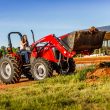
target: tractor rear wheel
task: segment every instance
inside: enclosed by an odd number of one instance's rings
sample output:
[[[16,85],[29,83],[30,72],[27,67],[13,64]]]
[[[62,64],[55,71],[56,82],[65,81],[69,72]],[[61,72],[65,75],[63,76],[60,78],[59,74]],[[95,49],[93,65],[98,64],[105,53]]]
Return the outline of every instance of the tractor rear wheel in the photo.
[[[1,58],[0,63],[0,78],[2,82],[7,84],[11,84],[19,82],[21,73],[20,69],[19,64],[16,59],[12,57],[9,55],[6,56]]]
[[[45,77],[49,77],[52,76],[53,70],[50,62],[42,58],[38,58],[34,60],[32,64],[31,69],[32,75],[35,80],[41,80],[47,78]]]

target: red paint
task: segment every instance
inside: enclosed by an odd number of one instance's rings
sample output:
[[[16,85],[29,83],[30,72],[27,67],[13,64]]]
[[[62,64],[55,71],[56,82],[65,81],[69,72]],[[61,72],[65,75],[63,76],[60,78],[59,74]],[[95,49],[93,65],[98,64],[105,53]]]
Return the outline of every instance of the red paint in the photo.
[[[60,53],[65,57],[68,58],[72,58],[75,54],[76,56],[76,52],[74,51],[70,52],[67,50],[65,48],[60,42],[60,39],[62,39],[68,36],[70,34],[66,34],[62,36],[61,36],[58,38],[57,38],[52,34],[49,35],[44,37],[34,43],[32,43],[31,48],[33,48],[31,54],[30,56],[29,54],[29,57],[33,57],[36,58],[41,57],[49,61],[57,63],[58,61],[58,59],[56,59],[53,51],[53,48],[56,48],[59,52]],[[13,53],[9,53],[14,57],[18,59],[16,60],[21,60],[21,56],[19,54],[15,53],[11,52]],[[44,42],[48,43],[43,49],[39,51],[39,49],[43,47],[44,46],[36,46],[40,43],[43,43]],[[81,53],[85,54],[89,54],[89,51],[84,51]]]
[[[50,61],[55,62],[59,62],[57,61],[59,60],[55,59],[54,54],[52,48],[54,48],[54,47],[58,50],[59,50],[60,53],[65,57],[71,58],[77,53],[73,51],[74,52],[69,52],[64,48],[53,34],[46,36],[32,44],[31,46],[34,47],[35,45],[35,49],[36,47],[35,44],[36,45],[43,42],[47,42],[48,44],[43,50],[38,53],[38,56],[36,54],[36,52],[34,48],[31,55],[31,56],[36,57],[36,56],[39,57],[42,57]],[[61,37],[65,37],[68,35],[65,35]]]

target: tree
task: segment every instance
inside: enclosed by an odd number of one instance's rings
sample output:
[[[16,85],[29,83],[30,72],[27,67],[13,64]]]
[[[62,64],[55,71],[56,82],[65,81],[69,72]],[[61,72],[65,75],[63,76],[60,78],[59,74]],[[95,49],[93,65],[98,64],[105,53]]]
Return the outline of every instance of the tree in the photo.
[[[3,56],[6,55],[7,51],[6,53],[6,47],[5,46],[1,46],[1,51],[0,51]]]

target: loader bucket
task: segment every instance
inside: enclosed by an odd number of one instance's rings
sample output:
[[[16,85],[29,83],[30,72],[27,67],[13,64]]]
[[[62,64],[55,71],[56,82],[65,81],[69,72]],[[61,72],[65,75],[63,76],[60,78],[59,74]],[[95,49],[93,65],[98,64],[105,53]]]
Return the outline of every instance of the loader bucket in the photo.
[[[78,52],[86,50],[91,50],[98,49],[102,47],[103,40],[106,32],[104,31],[97,31],[99,30],[95,31],[92,32],[88,30],[86,31],[78,31],[67,34],[69,35],[65,37],[62,39],[63,43],[64,41],[66,45],[67,44],[70,49],[68,50],[70,51],[74,51]]]

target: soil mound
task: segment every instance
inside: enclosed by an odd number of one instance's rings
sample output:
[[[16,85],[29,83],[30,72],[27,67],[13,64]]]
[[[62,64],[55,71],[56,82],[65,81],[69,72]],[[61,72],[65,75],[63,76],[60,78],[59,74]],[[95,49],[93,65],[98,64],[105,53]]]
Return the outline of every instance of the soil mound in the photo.
[[[110,77],[110,68],[108,67],[104,68],[98,68],[91,72],[88,72],[86,78],[88,79],[85,81],[90,82],[95,81],[99,78],[106,77],[106,76]]]

